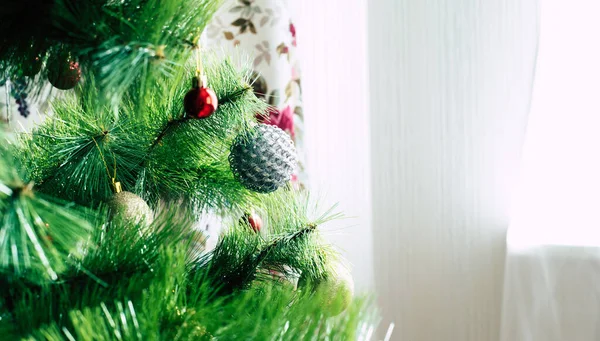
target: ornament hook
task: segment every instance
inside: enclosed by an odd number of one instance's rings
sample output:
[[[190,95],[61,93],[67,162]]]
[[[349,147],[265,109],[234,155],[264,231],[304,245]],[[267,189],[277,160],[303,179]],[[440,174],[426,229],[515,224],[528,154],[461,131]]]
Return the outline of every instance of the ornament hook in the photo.
[[[122,191],[122,186],[120,182],[116,181],[116,178],[112,178],[112,183],[113,189],[115,193],[121,193]]]

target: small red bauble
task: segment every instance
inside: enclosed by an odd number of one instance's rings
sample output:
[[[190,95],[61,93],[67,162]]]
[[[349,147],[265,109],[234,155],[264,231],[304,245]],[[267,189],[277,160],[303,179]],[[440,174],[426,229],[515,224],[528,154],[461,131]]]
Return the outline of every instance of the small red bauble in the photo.
[[[263,222],[261,218],[255,213],[245,213],[241,220],[242,223],[250,226],[254,232],[259,233],[263,225]]]
[[[187,115],[196,118],[204,118],[208,117],[214,113],[218,106],[218,100],[216,95],[212,89],[204,87],[194,87],[184,96],[184,108]]]
[[[67,55],[60,55],[51,59],[47,65],[49,82],[55,87],[62,90],[66,90],[74,88],[79,82],[81,78],[81,69],[79,63]]]

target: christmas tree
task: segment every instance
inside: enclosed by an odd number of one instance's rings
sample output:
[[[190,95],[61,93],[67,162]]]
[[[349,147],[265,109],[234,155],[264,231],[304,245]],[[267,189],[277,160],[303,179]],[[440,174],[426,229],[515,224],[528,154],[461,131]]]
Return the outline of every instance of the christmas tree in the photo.
[[[0,335],[2,340],[336,340],[370,339],[375,319],[368,299],[353,298],[352,281],[342,259],[322,237],[322,225],[338,216],[333,209],[321,211],[308,193],[288,184],[295,162],[294,146],[287,134],[275,127],[258,123],[255,115],[269,112],[266,104],[252,93],[252,72],[228,59],[220,60],[200,46],[201,32],[221,2],[212,0],[6,0],[0,8],[0,77],[21,115],[28,116],[31,102],[52,99],[44,122],[27,133],[9,131],[7,124],[0,131]],[[203,249],[204,234],[193,225],[207,215],[218,215],[225,227],[213,250]]]

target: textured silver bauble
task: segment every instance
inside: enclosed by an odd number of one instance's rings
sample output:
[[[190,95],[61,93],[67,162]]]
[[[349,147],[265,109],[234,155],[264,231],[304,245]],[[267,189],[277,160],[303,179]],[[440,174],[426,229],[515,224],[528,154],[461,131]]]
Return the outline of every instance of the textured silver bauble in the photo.
[[[126,224],[136,224],[149,225],[152,223],[154,216],[153,212],[146,202],[139,196],[130,192],[124,191],[115,194],[108,203],[109,210],[113,221]]]
[[[282,130],[274,126],[259,123],[250,133],[238,136],[232,144],[229,159],[231,169],[236,179],[245,187],[253,191],[261,193],[268,193],[274,191],[289,181],[296,165],[296,151],[290,136]]]

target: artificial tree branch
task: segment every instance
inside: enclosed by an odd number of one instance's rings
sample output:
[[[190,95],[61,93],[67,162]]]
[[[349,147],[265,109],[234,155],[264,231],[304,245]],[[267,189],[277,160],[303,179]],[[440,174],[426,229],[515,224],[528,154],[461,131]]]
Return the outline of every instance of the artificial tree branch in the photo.
[[[185,116],[179,118],[174,120],[170,120],[160,131],[150,147],[148,154],[149,155],[151,154],[153,149],[159,145],[161,144],[162,140],[171,130],[175,129],[185,122],[193,118],[190,116],[185,115]]]
[[[317,224],[308,224],[307,226],[292,234],[287,236],[280,237],[275,239],[264,248],[257,254],[256,259],[260,265],[264,259],[268,256],[268,254],[283,244],[293,242],[310,233],[314,232],[317,228]]]
[[[226,252],[222,255],[220,251],[224,244],[219,244],[212,254],[218,258],[212,257],[210,266],[207,263],[209,273],[220,296],[227,295],[245,287],[251,283],[256,277],[258,269],[268,257],[269,254],[277,249],[297,240],[316,230],[317,224],[310,224],[305,227],[291,234],[276,238],[262,248],[256,251],[249,250],[237,263],[234,268],[224,270],[221,265],[225,260],[225,263],[232,263],[230,258],[239,256],[236,254],[229,254]],[[226,243],[222,239],[220,243]]]
[[[181,117],[170,121],[163,127],[154,140],[149,150],[148,155],[151,155],[153,149],[160,145],[162,141],[172,130],[177,128],[189,120],[194,119],[190,116],[185,115]],[[225,105],[231,103],[235,101],[244,95],[249,91],[251,91],[254,89],[249,85],[245,85],[245,86],[226,94],[218,99],[219,105]]]
[[[271,242],[259,252],[253,260],[255,267],[256,268],[260,267],[269,254],[278,248],[285,244],[294,242],[310,233],[314,232],[317,228],[317,224],[308,224],[307,226],[292,234],[287,236],[280,237],[275,239]],[[248,281],[252,279],[256,276],[256,271],[252,271],[246,280]]]
[[[105,129],[103,131],[96,135],[91,137],[88,145],[92,146],[92,143],[97,146],[100,143],[104,142],[105,139],[109,136],[110,132],[110,131]],[[47,182],[55,178],[56,174],[52,174],[35,183],[35,186],[39,187],[43,185]],[[57,168],[61,168],[60,164]]]

